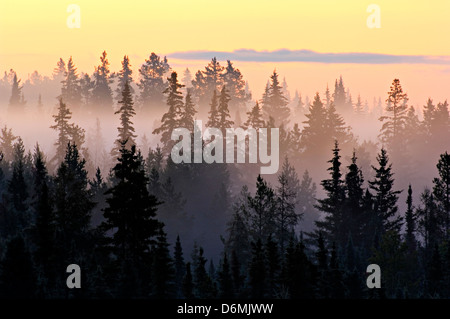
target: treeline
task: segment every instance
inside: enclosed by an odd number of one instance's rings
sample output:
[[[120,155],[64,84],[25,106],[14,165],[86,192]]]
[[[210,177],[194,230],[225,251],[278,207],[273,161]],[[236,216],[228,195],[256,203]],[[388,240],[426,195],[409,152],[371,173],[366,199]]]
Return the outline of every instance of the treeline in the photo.
[[[0,191],[2,198],[0,209],[0,289],[4,297],[67,298],[76,297],[109,298],[373,298],[421,298],[448,297],[450,293],[450,248],[448,242],[450,222],[450,156],[445,151],[447,144],[442,137],[449,128],[447,103],[427,104],[422,122],[411,107],[398,79],[394,79],[388,95],[380,133],[381,148],[370,142],[359,143],[339,111],[350,112],[352,104],[341,79],[336,82],[333,96],[327,88],[323,102],[318,92],[304,114],[303,127],[291,121],[293,114],[277,73],[273,72],[263,97],[249,108],[244,119],[232,118],[230,109],[238,90],[231,90],[231,63],[225,70],[214,58],[204,71],[197,72],[190,89],[180,83],[176,72],[172,72],[160,86],[148,85],[166,100],[160,119],[152,132],[159,136],[160,144],[138,149],[133,120],[137,112],[128,62],[125,58],[120,76],[123,81],[114,114],[120,121],[114,146],[104,157],[110,161],[111,170],[100,168],[89,158],[94,150],[86,148],[84,129],[72,121],[72,109],[77,107],[71,99],[81,81],[67,70],[52,127],[58,134],[49,160],[37,144],[33,152],[26,152],[23,141],[5,126],[0,133]],[[280,128],[280,158],[285,160],[276,176],[258,176],[259,164],[186,163],[175,164],[171,158],[173,128],[185,127],[194,135],[194,119],[204,113],[206,126],[224,130],[229,127],[256,128]],[[70,290],[65,286],[66,266],[74,263],[81,266],[83,277],[83,289]],[[96,70],[98,86],[90,99],[98,99],[109,88],[106,52]],[[413,188],[414,174],[419,172],[418,163],[434,167],[431,189]],[[370,290],[365,286],[366,266],[373,263],[379,264],[382,272],[382,289]],[[321,182],[323,196],[317,200],[317,189],[307,168],[317,162],[312,175],[326,176]],[[156,56],[147,61],[150,70],[159,65],[166,74],[167,61]],[[13,101],[23,101],[23,93],[13,85]],[[342,155],[350,158],[348,166],[343,170]],[[408,193],[405,203],[398,202],[401,192]],[[426,161],[416,154],[422,150],[428,151]],[[329,158],[333,144],[332,156],[326,168],[319,163]],[[439,149],[437,166],[430,160]],[[420,203],[414,203],[413,194],[420,193]],[[404,189],[396,188],[406,182],[412,183]],[[108,107],[103,110],[113,116],[113,110]],[[300,167],[303,173],[300,179],[296,171]],[[240,75],[239,87],[245,87]],[[138,96],[139,103],[142,112],[142,97]],[[73,69],[73,63],[69,63],[66,70]],[[149,83],[154,80],[149,70]]]

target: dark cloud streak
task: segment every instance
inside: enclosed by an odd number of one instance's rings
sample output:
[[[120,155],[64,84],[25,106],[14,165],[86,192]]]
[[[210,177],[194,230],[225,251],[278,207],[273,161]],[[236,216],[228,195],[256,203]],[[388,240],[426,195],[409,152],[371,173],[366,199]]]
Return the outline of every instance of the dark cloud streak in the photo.
[[[409,55],[396,55],[372,53],[321,53],[309,50],[293,50],[283,49],[272,51],[259,51],[248,49],[240,49],[231,52],[221,51],[193,51],[175,52],[168,55],[168,57],[186,60],[208,60],[214,57],[220,60],[244,61],[253,62],[303,62],[328,63],[379,64],[425,64],[450,65],[450,56]]]

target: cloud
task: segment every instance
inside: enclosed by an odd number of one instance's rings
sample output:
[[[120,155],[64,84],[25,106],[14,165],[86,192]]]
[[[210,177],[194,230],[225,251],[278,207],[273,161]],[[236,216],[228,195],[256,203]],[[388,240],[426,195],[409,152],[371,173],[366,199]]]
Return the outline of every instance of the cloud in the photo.
[[[409,55],[397,55],[370,53],[321,53],[309,50],[293,50],[283,49],[271,51],[258,51],[250,49],[239,49],[231,52],[221,51],[191,51],[175,52],[168,55],[168,57],[186,60],[208,60],[215,56],[219,60],[245,61],[254,62],[304,62],[327,63],[343,63],[366,64],[427,64],[450,65],[450,56]]]

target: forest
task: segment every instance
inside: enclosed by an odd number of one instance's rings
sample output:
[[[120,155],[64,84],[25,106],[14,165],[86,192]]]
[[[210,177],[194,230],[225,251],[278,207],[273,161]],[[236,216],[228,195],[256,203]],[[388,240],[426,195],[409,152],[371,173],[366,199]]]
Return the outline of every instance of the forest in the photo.
[[[58,60],[51,76],[42,76],[35,70],[24,83],[13,70],[6,72],[0,82],[0,298],[69,299],[73,298],[226,299],[373,299],[450,298],[450,162],[449,145],[450,121],[447,101],[434,102],[431,97],[420,106],[410,105],[407,92],[397,78],[386,84],[386,91],[369,103],[366,98],[352,96],[342,77],[338,75],[332,88],[319,89],[311,99],[297,91],[291,96],[286,80],[275,70],[269,75],[262,96],[253,96],[248,82],[230,59],[222,63],[214,58],[201,70],[193,73],[187,68],[178,73],[172,69],[167,58],[153,53],[135,70],[128,56],[124,56],[121,70],[112,73],[105,50],[92,74],[78,72],[73,58]],[[186,128],[194,137],[196,120],[202,120],[206,128],[217,128],[224,134],[227,128],[279,129],[279,150],[271,149],[272,155],[278,152],[280,165],[277,174],[260,174],[260,164],[246,163],[174,163],[171,153],[177,141],[170,137],[175,128]],[[82,274],[82,289],[68,289],[66,267],[71,264],[79,264]],[[369,289],[366,284],[368,264],[378,264],[381,270],[381,289]]]

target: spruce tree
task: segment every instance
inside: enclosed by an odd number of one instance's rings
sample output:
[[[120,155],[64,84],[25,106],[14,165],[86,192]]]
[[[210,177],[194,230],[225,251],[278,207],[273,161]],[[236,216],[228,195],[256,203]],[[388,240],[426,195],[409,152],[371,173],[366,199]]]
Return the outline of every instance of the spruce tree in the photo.
[[[182,108],[179,120],[179,127],[188,129],[192,134],[194,131],[194,117],[197,112],[196,108],[195,110],[195,105],[192,99],[191,90],[188,90],[187,94],[186,95],[184,104]]]
[[[132,97],[134,93],[134,90],[132,86],[131,86],[133,82],[133,75],[132,77],[133,72],[131,68],[129,57],[125,55],[122,61],[122,68],[118,73],[118,82],[116,90],[116,100],[120,102],[122,98],[123,100],[123,92],[127,84],[129,87],[130,93]]]
[[[407,209],[405,215],[406,230],[405,237],[405,241],[409,251],[413,253],[416,249],[417,245],[416,236],[415,238],[416,226],[416,216],[414,211],[412,195],[412,188],[410,184],[408,187],[408,194],[406,202],[407,206]]]
[[[258,102],[256,102],[256,103],[250,111],[246,113],[248,117],[246,121],[243,125],[244,130],[245,129],[252,128],[256,129],[263,128],[265,124],[265,123],[262,117],[262,112]]]
[[[445,239],[448,240],[450,235],[450,155],[446,152],[440,155],[440,158],[436,166],[438,170],[439,177],[433,179],[433,192],[434,198],[438,206],[439,213],[443,222],[443,230],[445,235]]]
[[[140,89],[140,98],[141,108],[143,112],[159,111],[164,109],[163,105],[164,96],[163,92],[167,85],[164,80],[165,75],[171,70],[166,57],[162,58],[153,52],[152,52],[148,60],[147,58],[139,70],[140,78],[138,85]]]
[[[261,241],[265,241],[267,237],[275,232],[275,226],[274,222],[275,220],[276,200],[274,191],[260,175],[257,176],[256,192],[254,197],[249,196],[248,198],[250,229],[251,237],[254,242]]]
[[[299,190],[299,181],[294,168],[289,164],[287,156],[283,163],[281,172],[278,176],[278,181],[279,185],[276,191],[277,199],[277,206],[275,215],[277,239],[281,251],[284,251],[285,245],[289,237],[291,237],[294,232],[294,228],[301,217],[296,211],[297,197]]]
[[[379,121],[383,122],[380,135],[382,141],[391,151],[395,152],[396,158],[398,152],[400,156],[400,150],[402,150],[402,140],[404,136],[404,131],[407,112],[407,94],[403,92],[399,79],[394,79],[392,84],[388,93],[387,105],[386,109],[387,115],[379,117]]]
[[[185,277],[186,273],[186,265],[184,261],[183,252],[179,236],[177,236],[176,241],[176,243],[174,249],[174,259],[175,275],[174,280],[176,292],[176,298],[182,298],[182,292],[183,278]]]
[[[348,172],[345,177],[346,198],[345,211],[345,216],[343,216],[344,230],[353,236],[357,242],[361,241],[363,236],[362,232],[364,228],[365,221],[362,207],[363,205],[363,199],[364,193],[363,186],[364,180],[361,169],[358,166],[356,162],[357,158],[354,151],[351,161],[352,161],[348,168]]]
[[[230,93],[230,111],[234,112],[240,109],[245,106],[245,104],[249,99],[249,97],[245,90],[245,81],[243,80],[243,76],[239,69],[235,68],[230,60],[227,60],[227,65],[225,71],[223,75],[223,79],[224,85]]]
[[[227,254],[224,254],[224,255],[218,276],[219,290],[219,298],[227,299],[231,299],[233,296],[233,280],[230,268],[230,265],[228,261]]]
[[[210,111],[207,113],[209,114],[207,123],[206,124],[207,127],[216,128],[220,127],[220,116],[218,110],[218,101],[217,92],[214,90],[211,101],[210,106]]]
[[[23,91],[22,93],[23,86],[20,85],[21,80],[18,80],[17,75],[14,71],[14,74],[11,91],[11,95],[9,101],[9,111],[12,112],[19,114],[23,113],[25,104],[22,97],[23,95]]]
[[[95,68],[94,77],[94,86],[92,92],[92,97],[91,102],[93,106],[98,114],[110,114],[112,110],[113,100],[112,95],[112,91],[110,85],[113,82],[111,74],[110,76],[109,63],[106,51],[103,51],[100,60],[101,64]]]
[[[78,77],[77,70],[71,56],[67,64],[67,69],[64,74],[65,76],[64,80],[62,81],[61,94],[59,97],[61,101],[62,100],[71,108],[77,111],[81,104],[81,99],[82,101],[80,82]]]
[[[177,78],[177,73],[172,71],[170,79],[168,77],[168,87],[162,92],[167,95],[167,105],[169,108],[166,113],[162,116],[161,121],[161,126],[157,128],[153,132],[153,134],[161,134],[161,142],[163,145],[163,153],[169,154],[175,142],[171,140],[171,136],[173,129],[178,128],[179,122],[179,115],[183,107],[182,94],[179,90],[184,86],[179,84]]]
[[[327,214],[323,220],[317,220],[315,223],[321,235],[322,233],[325,240],[330,244],[335,241],[340,247],[346,241],[345,231],[342,227],[345,201],[345,187],[344,182],[342,179],[340,156],[339,151],[340,151],[338,142],[336,140],[333,152],[333,158],[328,161],[331,165],[328,169],[331,178],[322,180],[321,184],[327,194],[326,198],[318,200],[317,209]]]
[[[105,222],[101,225],[104,232],[113,231],[112,236],[108,240],[111,250],[114,252],[118,259],[134,263],[145,261],[149,253],[150,245],[154,243],[154,237],[157,235],[160,224],[156,218],[156,213],[158,202],[156,198],[148,193],[146,185],[148,180],[143,169],[142,160],[134,145],[128,150],[123,142],[119,157],[116,164],[113,169],[113,175],[116,180],[115,185],[108,189],[107,194],[112,195],[106,199],[108,206],[104,211]]]
[[[267,98],[267,105],[263,105],[263,109],[264,109],[267,115],[273,117],[278,128],[282,125],[286,126],[289,121],[290,111],[288,107],[287,108],[288,101],[282,92],[282,88],[279,84],[278,75],[275,69],[271,77],[271,82],[269,90],[269,94]]]
[[[134,104],[130,87],[128,83],[129,82],[125,82],[123,91],[122,92],[122,99],[119,101],[120,107],[114,114],[120,114],[120,118],[121,126],[117,128],[118,132],[118,137],[115,142],[115,146],[111,152],[111,154],[115,157],[119,156],[121,146],[123,141],[125,141],[125,148],[130,149],[132,145],[136,145],[135,138],[136,138],[135,131],[131,118],[136,114],[134,108]]]
[[[153,287],[153,296],[158,299],[166,299],[174,297],[174,276],[173,261],[169,253],[169,244],[167,243],[166,234],[163,229],[163,227],[160,227],[157,234],[155,247],[152,256],[153,256],[152,269],[153,279],[152,277]]]
[[[234,124],[234,122],[230,119],[230,115],[228,107],[228,104],[230,100],[230,97],[225,86],[226,85],[224,85],[221,90],[219,97],[219,102],[217,110],[218,118],[219,122],[219,126],[215,127],[218,128],[222,130],[222,135],[223,133],[225,137],[227,127],[228,128],[231,128]]]
[[[401,216],[397,216],[398,207],[397,205],[398,195],[402,192],[393,190],[394,179],[392,171],[392,164],[389,163],[389,158],[385,149],[383,147],[380,153],[377,157],[378,167],[379,168],[372,166],[375,172],[375,179],[369,182],[370,188],[375,192],[374,196],[375,210],[378,220],[378,227],[377,231],[381,235],[390,230],[399,231],[402,224],[402,220]]]

